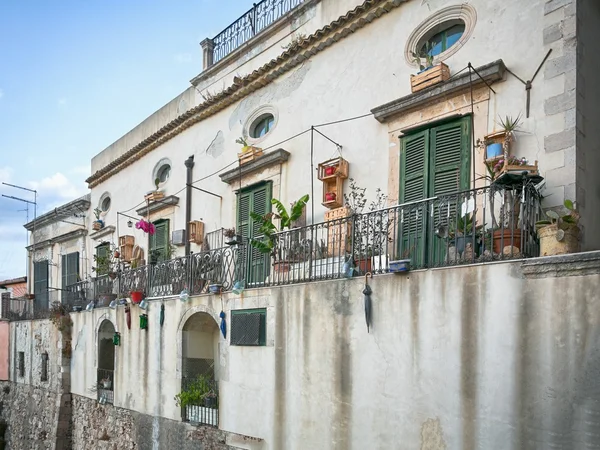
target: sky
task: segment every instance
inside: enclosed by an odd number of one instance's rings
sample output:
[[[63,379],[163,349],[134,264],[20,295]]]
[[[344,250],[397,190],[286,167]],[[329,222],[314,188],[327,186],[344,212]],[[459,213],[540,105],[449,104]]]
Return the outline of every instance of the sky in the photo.
[[[0,0],[0,181],[38,190],[38,215],[87,193],[86,179],[90,174],[90,159],[130,130],[189,86],[189,80],[202,71],[202,52],[199,43],[205,38],[214,36],[253,6],[251,0]],[[0,280],[26,275],[26,231],[23,227],[29,205],[29,220],[33,219],[33,205],[0,196]],[[33,201],[32,193],[0,184],[0,193]]]

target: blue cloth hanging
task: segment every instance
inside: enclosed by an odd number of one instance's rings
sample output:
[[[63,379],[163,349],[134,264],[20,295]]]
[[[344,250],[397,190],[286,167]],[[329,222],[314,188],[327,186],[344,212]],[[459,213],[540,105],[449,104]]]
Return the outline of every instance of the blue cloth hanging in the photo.
[[[224,311],[221,311],[219,316],[221,317],[220,329],[222,333],[224,338],[226,338],[227,329],[226,320],[226,313],[225,315]]]

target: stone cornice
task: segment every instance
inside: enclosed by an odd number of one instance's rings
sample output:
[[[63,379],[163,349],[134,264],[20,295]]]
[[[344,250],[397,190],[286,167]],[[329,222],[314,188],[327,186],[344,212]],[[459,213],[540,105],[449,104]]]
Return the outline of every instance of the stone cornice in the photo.
[[[188,128],[215,114],[275,80],[299,65],[306,60],[363,27],[402,4],[405,0],[366,0],[361,5],[307,37],[302,41],[292,46],[278,57],[272,60],[243,78],[235,78],[232,85],[208,100],[181,115],[104,167],[92,174],[86,181],[91,189],[122,170],[153,150],[176,136]]]
[[[523,275],[527,278],[540,278],[553,277],[576,276],[600,274],[600,251],[587,252],[572,254],[542,257],[524,261],[522,264],[522,269]]]
[[[230,184],[234,183],[240,179],[240,176],[243,177],[247,175],[274,165],[281,164],[285,162],[289,159],[290,153],[282,149],[278,149],[267,153],[251,162],[219,174],[219,176],[223,182]]]
[[[422,91],[405,96],[393,101],[380,106],[376,107],[371,110],[377,120],[383,123],[387,122],[391,118],[414,109],[420,108],[428,104],[441,99],[446,99],[450,95],[454,95],[469,90],[471,86],[471,79],[473,87],[481,87],[484,83],[483,79],[491,85],[492,83],[503,79],[506,69],[502,60],[498,60],[475,69],[481,76],[481,78],[474,73],[470,75],[466,71],[462,74],[445,82],[435,85]]]
[[[90,234],[90,238],[94,240],[99,240],[102,238],[114,233],[116,229],[114,225],[108,225],[110,226],[106,226],[101,229]]]
[[[83,236],[87,235],[87,229],[82,228],[48,239],[43,241],[37,242],[26,247],[27,250],[31,251],[35,247],[36,250],[44,248],[57,243],[61,243],[76,239]]]
[[[38,217],[34,220],[24,225],[25,228],[29,231],[33,231],[34,227],[39,228],[45,225],[59,221],[64,218],[72,216],[76,212],[82,213],[90,207],[90,195],[88,194],[84,196],[52,210]]]
[[[149,204],[137,209],[136,212],[139,216],[144,216],[149,215],[169,207],[177,206],[179,202],[179,197],[172,195],[157,201],[151,202]]]

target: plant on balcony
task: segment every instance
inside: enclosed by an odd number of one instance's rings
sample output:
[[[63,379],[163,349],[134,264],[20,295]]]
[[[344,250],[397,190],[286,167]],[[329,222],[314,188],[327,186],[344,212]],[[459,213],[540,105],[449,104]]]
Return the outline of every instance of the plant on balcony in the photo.
[[[576,209],[574,203],[570,200],[564,200],[564,206],[567,211],[564,215],[552,210],[547,211],[546,214],[549,220],[542,220],[537,222],[536,225],[540,242],[540,256],[546,256],[570,253],[575,253],[579,251],[579,223],[580,215]]]
[[[418,65],[421,72],[433,67],[434,57],[431,53],[431,49],[432,45],[428,41],[419,53],[412,51],[411,54],[414,63]]]
[[[100,216],[102,212],[102,210],[96,207],[93,211],[96,220],[93,222],[92,226],[93,230],[97,231],[102,229],[104,226],[104,221],[100,219]]]
[[[195,379],[190,382],[184,387],[180,393],[175,396],[176,405],[181,408],[185,408],[189,406],[202,406],[213,407],[206,404],[209,403],[216,403],[216,394],[214,391],[214,381],[207,375],[198,375]]]
[[[241,243],[242,241],[242,236],[238,234],[236,234],[236,230],[233,226],[232,228],[226,229],[223,230],[223,235],[229,240],[225,243],[228,245],[236,245]]]
[[[264,216],[253,212],[250,213],[251,218],[261,225],[257,233],[263,237],[260,239],[250,239],[250,245],[262,253],[271,255],[273,259],[273,265],[275,270],[289,268],[289,262],[294,256],[294,251],[290,252],[292,246],[281,245],[280,236],[277,235],[285,230],[291,230],[295,222],[301,217],[309,199],[309,195],[307,194],[292,204],[289,212],[283,204],[277,199],[272,199],[271,202],[275,207],[278,213],[267,213]],[[273,222],[273,219],[280,219],[280,224],[279,230]]]

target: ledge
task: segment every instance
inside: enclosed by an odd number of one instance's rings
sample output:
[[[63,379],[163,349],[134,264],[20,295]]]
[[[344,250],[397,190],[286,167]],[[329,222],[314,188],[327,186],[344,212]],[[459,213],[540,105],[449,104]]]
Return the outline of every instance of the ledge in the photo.
[[[115,226],[111,225],[110,226],[106,226],[101,229],[90,234],[90,238],[94,240],[98,240],[106,236],[114,233],[116,229]]]
[[[469,72],[465,71],[462,75],[426,89],[400,98],[386,104],[373,108],[371,111],[379,122],[384,123],[393,117],[424,106],[429,103],[444,99],[451,95],[470,90],[470,79]],[[502,80],[505,74],[506,68],[502,60],[498,60],[475,69],[487,83],[491,84],[496,81]],[[471,76],[473,87],[481,87],[485,82],[474,72]]]
[[[65,242],[85,236],[87,233],[87,229],[82,228],[58,236],[31,244],[25,248],[30,251],[35,247],[37,251],[38,250],[48,246],[53,245],[57,243],[61,243]]]
[[[554,277],[577,276],[596,274],[600,274],[600,251],[587,252],[572,254],[542,257],[523,262],[522,267],[523,274],[527,278],[541,278]]]
[[[222,181],[229,184],[239,181],[239,178],[275,165],[284,163],[289,159],[290,153],[282,149],[278,149],[271,152],[267,153],[251,162],[238,167],[227,171],[219,175]]]
[[[150,202],[148,206],[144,206],[136,210],[136,213],[140,216],[145,216],[162,210],[172,206],[177,206],[179,202],[179,197],[172,195],[164,198],[158,201]]]

